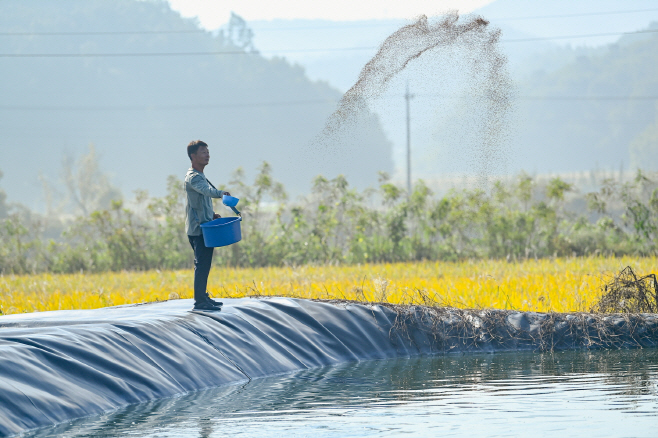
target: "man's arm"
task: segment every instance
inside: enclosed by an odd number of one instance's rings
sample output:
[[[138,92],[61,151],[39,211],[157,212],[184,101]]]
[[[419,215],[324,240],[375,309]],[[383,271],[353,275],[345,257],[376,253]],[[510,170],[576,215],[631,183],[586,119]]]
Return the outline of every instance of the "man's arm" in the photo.
[[[225,193],[212,187],[208,183],[203,177],[199,175],[195,175],[190,182],[191,187],[196,191],[201,194],[213,198],[221,198],[223,195]]]

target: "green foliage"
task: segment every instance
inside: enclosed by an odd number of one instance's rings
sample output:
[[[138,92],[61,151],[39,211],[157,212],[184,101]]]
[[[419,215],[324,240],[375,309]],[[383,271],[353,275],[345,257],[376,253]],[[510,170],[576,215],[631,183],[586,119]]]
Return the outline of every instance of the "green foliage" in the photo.
[[[24,226],[19,216],[14,214],[3,220],[0,224],[0,237],[2,238],[0,248],[0,272],[29,272],[31,267],[29,261],[29,254],[36,243],[28,237],[29,232],[28,228]]]
[[[565,193],[573,190],[572,185],[565,182],[558,178],[552,178],[548,184],[546,193],[548,198],[557,202],[565,201],[564,200]]]
[[[529,175],[521,174],[513,183],[496,182],[489,192],[478,190],[454,190],[438,198],[423,181],[418,181],[409,197],[383,173],[378,188],[360,192],[352,188],[342,175],[332,179],[316,176],[310,195],[289,204],[284,186],[273,179],[270,165],[264,162],[250,185],[239,168],[226,188],[241,199],[243,239],[239,244],[217,249],[216,266],[258,266],[316,264],[343,264],[427,260],[460,260],[474,258],[520,259],[594,254],[613,255],[649,255],[658,253],[658,182],[642,172],[629,184],[606,180],[599,191],[584,196],[590,211],[568,211],[568,202],[577,196],[574,187],[556,178],[541,189]],[[167,182],[167,194],[161,198],[150,198],[143,192],[137,193],[134,206],[128,209],[122,201],[114,201],[109,208],[97,210],[72,222],[58,241],[45,242],[40,237],[41,221],[33,216],[15,213],[0,221],[0,273],[22,273],[40,271],[64,272],[187,268],[191,266],[192,252],[184,232],[184,193],[180,181],[172,175]],[[222,213],[229,211],[218,205],[216,210]]]

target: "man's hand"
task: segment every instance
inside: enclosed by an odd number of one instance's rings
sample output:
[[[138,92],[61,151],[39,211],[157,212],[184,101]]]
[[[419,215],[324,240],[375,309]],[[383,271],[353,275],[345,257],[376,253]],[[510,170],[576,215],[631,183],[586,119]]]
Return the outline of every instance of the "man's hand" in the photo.
[[[215,213],[214,213],[213,217],[213,221],[215,219],[221,218],[221,216],[219,214]]]

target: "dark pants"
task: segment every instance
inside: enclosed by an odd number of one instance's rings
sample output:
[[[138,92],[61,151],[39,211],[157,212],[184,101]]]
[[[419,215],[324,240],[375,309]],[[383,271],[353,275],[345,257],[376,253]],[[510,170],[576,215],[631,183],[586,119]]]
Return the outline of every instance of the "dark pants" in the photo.
[[[208,277],[212,261],[214,248],[205,246],[204,240],[202,235],[197,236],[188,236],[191,245],[194,251],[194,268],[195,272],[194,277],[194,297],[196,304],[206,300],[206,290]]]

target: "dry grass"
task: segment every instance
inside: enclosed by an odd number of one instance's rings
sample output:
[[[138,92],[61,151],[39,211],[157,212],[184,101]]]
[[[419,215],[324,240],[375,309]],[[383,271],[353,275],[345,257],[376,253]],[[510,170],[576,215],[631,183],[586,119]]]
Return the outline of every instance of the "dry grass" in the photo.
[[[628,266],[613,277],[603,288],[603,295],[598,303],[593,307],[593,311],[599,313],[654,313],[658,312],[658,282],[655,274],[651,274],[640,277],[638,277],[630,266]]]
[[[548,260],[532,260],[515,263],[488,260],[453,263],[439,262],[406,263],[350,266],[306,266],[294,268],[233,269],[222,267],[213,268],[209,281],[209,292],[215,297],[241,297],[255,295],[271,295],[315,299],[340,299],[381,302],[396,304],[437,304],[462,308],[492,308],[547,312],[573,312],[590,310],[600,297],[600,285],[628,264],[639,273],[648,274],[657,266],[657,258],[625,258],[579,258]],[[0,276],[0,309],[4,314],[64,309],[85,309],[132,303],[192,297],[192,270],[179,271],[124,272],[116,273],[56,275],[46,274],[23,276]]]

